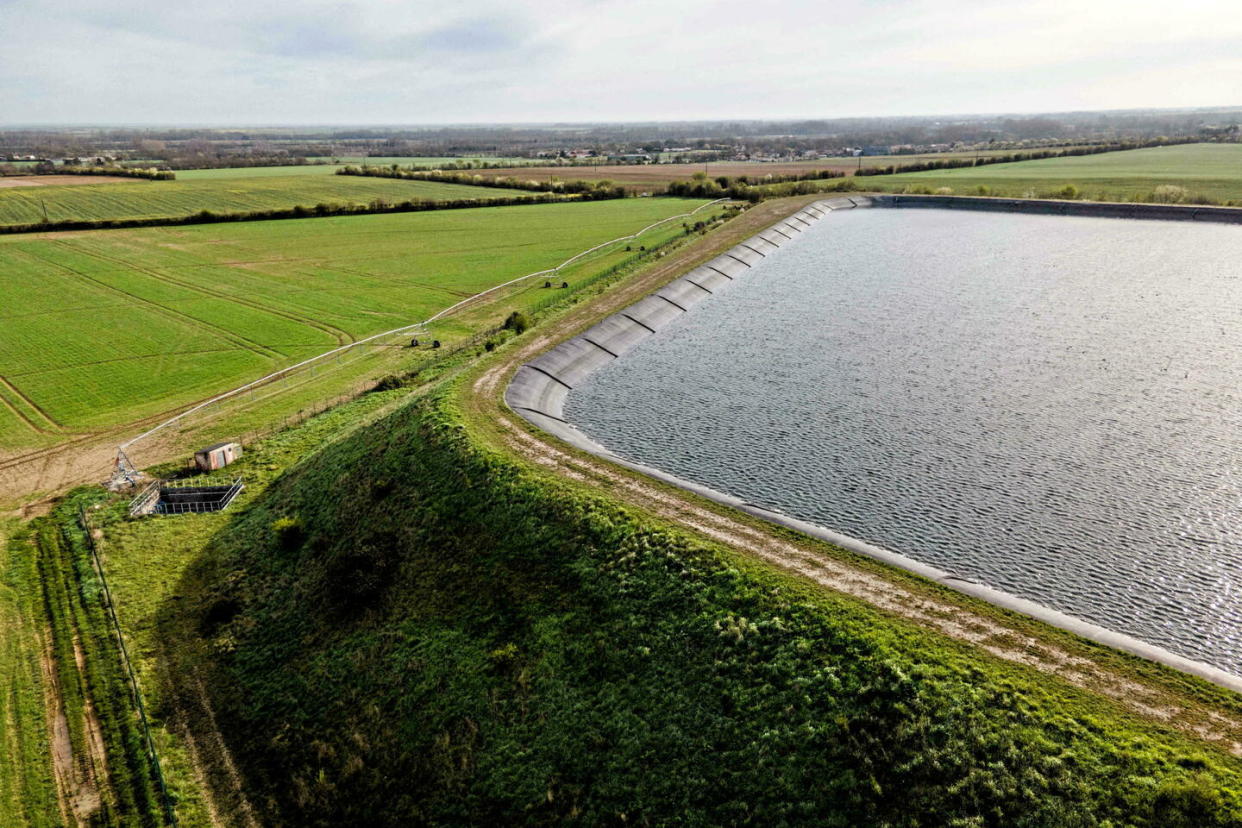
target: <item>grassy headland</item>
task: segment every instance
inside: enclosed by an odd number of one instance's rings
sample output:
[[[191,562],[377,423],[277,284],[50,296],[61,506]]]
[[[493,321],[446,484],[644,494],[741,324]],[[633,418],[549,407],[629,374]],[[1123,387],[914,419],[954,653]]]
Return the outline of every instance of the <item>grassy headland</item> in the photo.
[[[1045,159],[978,167],[868,177],[858,180],[858,188],[886,192],[935,192],[946,189],[957,195],[988,195],[1010,197],[1067,197],[1101,201],[1151,201],[1169,203],[1242,203],[1242,144],[1206,143],[1139,149],[1096,155]]]

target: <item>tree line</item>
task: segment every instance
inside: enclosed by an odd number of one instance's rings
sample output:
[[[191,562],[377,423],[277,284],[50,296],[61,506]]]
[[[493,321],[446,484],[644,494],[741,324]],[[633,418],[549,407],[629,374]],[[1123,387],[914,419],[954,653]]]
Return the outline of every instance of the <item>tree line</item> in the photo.
[[[579,180],[569,181],[539,181],[508,176],[502,177],[492,177],[449,170],[405,168],[395,165],[384,167],[361,167],[350,165],[337,170],[337,174],[411,180],[420,180],[473,186],[578,195],[582,200],[599,200],[628,197],[625,188],[607,180],[595,182]]]
[[[176,177],[174,171],[155,168],[144,168],[113,166],[93,166],[71,165],[56,166],[50,163],[40,163],[33,168],[34,175],[68,175],[125,177],[155,180],[174,180]]]
[[[217,212],[206,210],[181,216],[101,219],[75,219],[7,225],[0,225],[0,234],[13,234],[56,231],[135,228],[326,217],[334,216],[396,213],[553,203],[569,201],[596,200],[605,196],[588,197],[574,194],[540,193],[534,195],[475,199],[433,200],[415,199],[398,202],[388,202],[378,199],[366,204],[319,203],[313,206],[298,205],[293,207],[243,212]]]

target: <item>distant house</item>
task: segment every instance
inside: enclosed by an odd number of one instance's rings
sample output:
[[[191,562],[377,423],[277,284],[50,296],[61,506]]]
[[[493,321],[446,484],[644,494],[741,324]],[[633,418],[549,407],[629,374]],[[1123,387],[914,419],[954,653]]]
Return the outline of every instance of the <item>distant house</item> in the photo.
[[[72,157],[62,159],[62,163],[67,166],[100,166],[117,161],[117,156],[100,156]]]
[[[648,154],[638,153],[630,153],[628,154],[609,155],[607,160],[622,163],[648,163],[652,161],[652,156]]]

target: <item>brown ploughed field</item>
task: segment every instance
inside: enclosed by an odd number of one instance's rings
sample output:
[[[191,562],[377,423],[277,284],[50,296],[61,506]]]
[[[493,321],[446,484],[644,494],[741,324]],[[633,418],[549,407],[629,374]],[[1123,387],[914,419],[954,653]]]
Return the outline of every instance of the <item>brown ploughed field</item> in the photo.
[[[141,179],[119,176],[97,175],[33,175],[29,176],[0,176],[0,188],[15,187],[31,187],[69,185],[82,185],[108,183],[133,183]]]

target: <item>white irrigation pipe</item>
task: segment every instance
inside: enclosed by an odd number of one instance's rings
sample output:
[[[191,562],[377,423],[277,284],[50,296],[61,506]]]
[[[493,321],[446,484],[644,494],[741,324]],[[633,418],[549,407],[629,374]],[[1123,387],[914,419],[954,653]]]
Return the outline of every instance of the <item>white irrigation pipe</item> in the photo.
[[[233,389],[196,405],[159,424],[119,446],[119,452],[123,452],[138,442],[206,407],[261,385],[277,377],[286,376],[299,369],[323,359],[375,340],[423,327],[438,320],[459,308],[481,297],[533,277],[555,273],[584,257],[607,246],[634,239],[657,226],[682,218],[692,216],[698,212],[728,199],[722,198],[707,203],[692,211],[667,218],[647,226],[635,233],[599,244],[570,258],[553,268],[530,273],[477,293],[439,312],[425,320],[370,336],[325,352]]]

